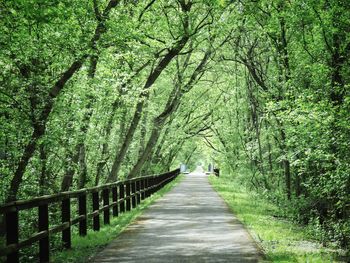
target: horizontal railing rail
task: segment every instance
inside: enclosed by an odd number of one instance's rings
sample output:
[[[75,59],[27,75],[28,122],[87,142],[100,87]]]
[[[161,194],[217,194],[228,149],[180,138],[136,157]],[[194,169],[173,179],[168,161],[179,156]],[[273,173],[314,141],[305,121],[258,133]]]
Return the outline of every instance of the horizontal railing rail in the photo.
[[[21,200],[8,203],[0,206],[0,213],[5,217],[6,231],[6,246],[0,249],[0,257],[7,257],[7,263],[14,263],[19,262],[20,256],[20,250],[33,244],[39,241],[39,262],[49,262],[50,254],[50,235],[60,232],[62,233],[62,242],[64,248],[71,248],[71,226],[79,224],[79,236],[86,236],[88,227],[88,220],[92,218],[92,229],[96,231],[100,231],[100,214],[103,214],[103,222],[105,225],[110,223],[111,214],[115,217],[138,206],[140,202],[160,189],[175,178],[180,174],[180,168],[172,171],[158,175],[154,175],[139,177],[113,183],[106,184],[99,186],[72,191],[62,192],[57,194],[41,196],[28,200]],[[19,240],[19,223],[20,211],[34,208],[38,208],[38,232],[23,240]],[[50,227],[49,216],[49,205],[61,203],[61,224]],[[77,201],[77,214],[72,216],[72,199]],[[92,209],[88,210],[87,203],[89,196],[91,199]]]

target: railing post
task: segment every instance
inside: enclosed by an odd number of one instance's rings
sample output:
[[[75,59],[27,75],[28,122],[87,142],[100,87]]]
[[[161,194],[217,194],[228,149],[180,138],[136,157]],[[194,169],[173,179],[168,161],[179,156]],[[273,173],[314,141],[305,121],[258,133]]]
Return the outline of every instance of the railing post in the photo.
[[[44,231],[48,231],[49,227],[49,221],[48,204],[44,204],[39,206],[38,211],[39,218],[38,223],[39,232]],[[49,262],[49,236],[47,232],[47,236],[39,240],[39,262],[44,263]]]
[[[87,216],[86,193],[82,194],[84,195],[79,196],[78,201],[78,211],[80,216],[85,216],[85,218],[80,221],[79,224],[79,235],[82,236],[86,236],[87,232]]]
[[[92,193],[92,200],[93,212],[97,211],[98,212],[99,210],[99,192],[97,191]],[[100,229],[100,218],[99,213],[93,217],[93,230],[95,231],[99,231]]]
[[[130,187],[130,181],[126,181],[126,211],[130,211],[131,209],[131,205],[130,190],[131,190]]]
[[[131,188],[132,190],[131,189],[132,195],[132,208],[136,208],[136,181],[132,181],[131,184]]]
[[[148,198],[150,194],[150,190],[148,189],[150,184],[149,183],[149,178],[145,179],[145,198]]]
[[[109,189],[104,189],[102,193],[103,197],[103,207],[108,206],[109,204]],[[110,208],[109,208],[105,210],[104,211],[104,224],[110,224]]]
[[[120,203],[119,207],[120,209],[120,213],[126,212],[125,211],[125,187],[124,183],[121,183],[119,186],[119,193]]]
[[[141,201],[141,192],[140,194],[141,188],[141,183],[142,179],[138,179],[136,182],[136,189],[137,193],[136,198],[137,196],[136,201],[137,205],[139,205]]]
[[[118,216],[118,197],[117,186],[116,186],[112,188],[112,202],[115,203],[117,203],[113,206],[112,210],[112,213],[114,217]]]
[[[160,180],[159,179],[160,177],[159,176],[155,176],[154,179],[155,188],[154,189],[154,193],[158,191],[160,186],[159,185]]]
[[[159,177],[159,189],[158,189],[159,191],[162,187],[163,188],[166,183],[166,179],[168,178],[168,175],[163,175]]]
[[[150,197],[154,192],[154,177],[150,177],[152,178],[149,178],[149,187],[151,187],[150,191],[149,192]]]
[[[161,179],[163,180],[161,188],[162,187],[163,187],[167,184],[169,179],[171,178],[169,177],[171,176],[167,175],[163,177],[165,178]]]
[[[146,195],[145,189],[145,185],[146,179],[142,178],[141,181],[141,192],[142,190],[141,196],[141,200],[144,200]]]
[[[154,187],[153,193],[157,192],[158,190],[159,185],[158,187],[158,185],[159,177],[156,177],[156,176],[152,179],[154,180],[154,184],[155,188]]]
[[[161,187],[162,177],[164,176],[156,176],[156,182],[157,186],[155,192],[159,191]]]
[[[19,239],[19,222],[18,211],[12,211],[5,214],[6,226],[7,231],[6,232],[6,239],[7,245],[16,244],[18,243]],[[18,263],[19,261],[19,252],[17,251],[7,255],[7,262],[10,263]]]
[[[61,209],[62,217],[61,219],[62,223],[66,223],[67,222],[69,223],[69,227],[63,230],[62,233],[62,238],[63,246],[66,248],[71,248],[71,228],[70,224],[71,216],[70,203],[70,199],[68,196],[68,198],[63,200],[62,202]]]
[[[154,190],[150,188],[154,185],[153,184],[152,178],[150,178],[146,181],[148,181],[148,189],[149,187],[148,193],[148,197],[150,197],[152,195],[153,191]]]
[[[158,190],[160,190],[165,185],[165,181],[167,177],[167,175],[163,175],[159,177],[159,186]]]

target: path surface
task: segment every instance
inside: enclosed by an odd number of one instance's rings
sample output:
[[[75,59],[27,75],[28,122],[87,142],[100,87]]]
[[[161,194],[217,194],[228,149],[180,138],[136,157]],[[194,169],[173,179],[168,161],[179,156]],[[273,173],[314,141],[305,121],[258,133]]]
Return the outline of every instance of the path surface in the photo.
[[[152,205],[115,240],[93,259],[95,263],[106,262],[172,262],[226,262],[230,263],[237,262],[259,262],[259,253],[248,233],[229,210],[224,202],[212,188],[209,183],[207,176],[201,171],[199,166],[196,171],[188,175],[175,187]]]

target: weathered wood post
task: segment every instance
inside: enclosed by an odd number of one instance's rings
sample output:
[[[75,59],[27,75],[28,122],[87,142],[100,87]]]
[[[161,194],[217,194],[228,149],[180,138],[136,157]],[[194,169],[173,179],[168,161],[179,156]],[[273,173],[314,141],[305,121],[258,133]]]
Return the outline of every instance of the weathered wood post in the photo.
[[[132,200],[132,208],[135,208],[136,206],[136,181],[132,181],[131,184]]]
[[[114,217],[118,216],[118,196],[117,187],[118,186],[112,188],[112,202],[115,203],[117,204],[115,205],[114,205],[112,209],[112,213]]]
[[[120,209],[120,213],[126,212],[125,211],[125,187],[124,183],[121,183],[119,186],[119,193],[120,203],[119,207]]]
[[[150,197],[155,191],[155,181],[154,177],[153,177],[149,179],[150,181],[150,187],[152,187],[150,190]]]
[[[18,244],[19,238],[19,222],[18,211],[16,210],[14,211],[8,212],[5,214],[6,226],[7,229],[6,234],[6,241],[7,245]],[[7,255],[7,262],[19,263],[19,253],[20,252],[16,251]]]
[[[141,192],[140,194],[141,189],[141,185],[142,179],[138,179],[136,182],[136,189],[137,193],[136,198],[136,205],[139,205],[141,201]]]
[[[165,177],[165,175],[160,175],[162,176],[157,177],[158,180],[157,185],[158,183],[157,191],[159,191],[163,186],[163,180]]]
[[[158,183],[157,181],[158,186],[157,191],[159,191],[163,186],[164,181],[163,183],[164,178],[166,178],[166,175],[162,175],[158,177]]]
[[[131,189],[130,181],[126,181],[126,198],[125,196],[126,200],[126,211],[131,211],[131,200],[130,193],[131,195],[131,191],[130,187]]]
[[[167,177],[168,179],[168,175],[163,175],[158,179],[160,180],[159,185],[160,183],[159,188],[159,190],[164,187],[167,182],[166,181]]]
[[[161,186],[161,180],[163,176],[156,176],[155,180],[156,178],[156,186],[157,184],[155,191],[156,192],[160,190]]]
[[[158,187],[159,177],[153,177],[152,179],[154,187],[152,192],[153,194],[157,192],[158,191]]]
[[[80,221],[79,224],[79,235],[82,236],[86,236],[87,234],[87,210],[86,197],[86,193],[85,193],[78,197],[78,210],[79,216],[84,216],[85,218]]]
[[[145,189],[146,185],[146,179],[142,178],[141,181],[141,192],[142,190],[141,196],[141,200],[144,200],[146,195]]]
[[[62,230],[62,238],[63,246],[66,248],[71,248],[71,228],[70,224],[71,216],[70,202],[70,198],[69,197],[63,200],[62,201],[61,208],[62,216],[61,221],[62,219],[62,223],[68,223],[68,227],[66,229]]]
[[[150,195],[150,191],[149,186],[150,188],[150,180],[148,177],[145,181],[145,188],[147,189],[145,193],[145,198],[149,197]]]
[[[96,213],[93,217],[93,230],[95,231],[99,231],[100,229],[100,224],[99,207],[99,193],[100,192],[96,191],[92,193],[92,200],[93,212],[97,212]]]
[[[103,189],[102,193],[103,197],[103,207],[108,206],[109,204],[109,189],[107,188],[108,189]],[[105,224],[110,224],[110,208],[106,209],[105,208],[103,215],[104,213],[104,224],[107,225]]]
[[[48,204],[43,204],[38,207],[38,213],[39,217],[38,224],[39,232],[43,231],[47,231],[47,236],[39,240],[39,259],[40,263],[48,263],[49,261],[49,253],[50,255],[49,246],[49,235],[48,231],[49,227],[49,221]]]

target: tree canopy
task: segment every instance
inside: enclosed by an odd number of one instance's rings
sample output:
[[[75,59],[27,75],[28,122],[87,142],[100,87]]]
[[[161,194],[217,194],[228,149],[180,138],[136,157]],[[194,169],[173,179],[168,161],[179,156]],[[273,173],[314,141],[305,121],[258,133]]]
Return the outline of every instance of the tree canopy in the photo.
[[[14,0],[0,2],[0,122],[0,160],[1,184],[0,199],[4,202],[102,184],[120,179],[166,171],[185,163],[192,167],[199,162],[207,163],[212,162],[228,176],[232,176],[281,205],[287,215],[303,224],[310,224],[322,230],[322,241],[336,241],[341,246],[349,246],[350,228],[350,29],[350,2],[340,0],[273,1],[178,0],[166,1],[108,0],[70,1]]]

